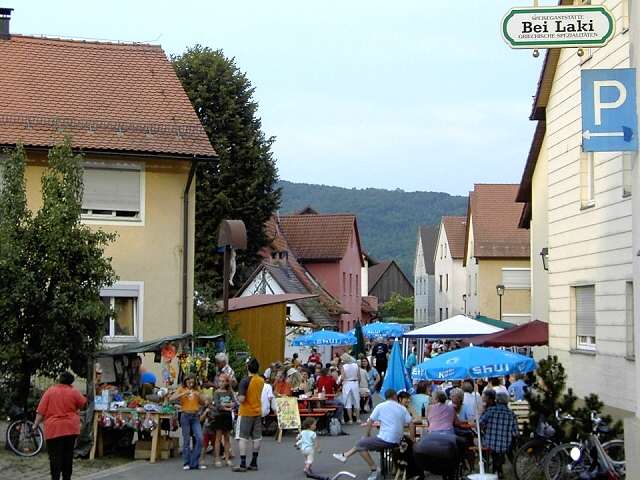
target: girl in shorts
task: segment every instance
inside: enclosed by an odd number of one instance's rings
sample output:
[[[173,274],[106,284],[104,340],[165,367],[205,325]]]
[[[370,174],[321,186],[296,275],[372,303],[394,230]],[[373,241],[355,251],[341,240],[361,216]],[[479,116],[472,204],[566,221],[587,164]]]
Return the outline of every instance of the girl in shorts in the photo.
[[[235,395],[231,387],[231,381],[229,376],[225,374],[221,374],[219,378],[219,387],[214,394],[213,401],[215,411],[215,415],[212,423],[212,427],[215,432],[214,454],[216,467],[222,467],[220,451],[221,444],[224,449],[224,458],[227,466],[232,466],[230,455],[231,448],[229,434],[233,426],[232,412],[236,402]]]

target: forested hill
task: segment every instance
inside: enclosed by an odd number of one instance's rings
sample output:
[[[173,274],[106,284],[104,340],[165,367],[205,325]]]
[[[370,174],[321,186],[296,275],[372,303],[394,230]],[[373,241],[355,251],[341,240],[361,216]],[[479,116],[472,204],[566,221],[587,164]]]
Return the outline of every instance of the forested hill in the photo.
[[[358,225],[364,248],[372,257],[378,260],[395,259],[411,281],[418,226],[438,224],[443,215],[464,215],[467,207],[467,197],[438,192],[406,192],[400,189],[388,190],[371,188],[363,189],[350,189],[338,187],[279,181],[282,188],[282,199],[281,214],[292,213],[309,206],[322,213],[353,213],[357,215]]]

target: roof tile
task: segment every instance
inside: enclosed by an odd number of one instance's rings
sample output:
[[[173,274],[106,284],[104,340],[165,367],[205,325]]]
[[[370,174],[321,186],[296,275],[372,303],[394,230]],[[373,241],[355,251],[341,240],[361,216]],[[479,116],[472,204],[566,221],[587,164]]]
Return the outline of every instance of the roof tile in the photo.
[[[286,215],[280,217],[280,226],[289,246],[300,261],[315,260],[337,260],[343,257],[351,240],[356,218],[354,214],[304,214],[300,215]]]
[[[456,259],[460,259],[464,257],[464,249],[466,229],[466,217],[462,216],[442,216],[442,221],[446,234],[451,255],[452,258]]]
[[[81,41],[12,35],[9,39],[0,39],[0,56],[3,60],[0,77],[0,145],[14,145],[20,142],[27,146],[47,147],[59,142],[67,134],[71,136],[74,147],[91,150],[129,151],[133,152],[212,157],[215,153],[199,120],[171,65],[161,47],[143,44],[127,44]]]

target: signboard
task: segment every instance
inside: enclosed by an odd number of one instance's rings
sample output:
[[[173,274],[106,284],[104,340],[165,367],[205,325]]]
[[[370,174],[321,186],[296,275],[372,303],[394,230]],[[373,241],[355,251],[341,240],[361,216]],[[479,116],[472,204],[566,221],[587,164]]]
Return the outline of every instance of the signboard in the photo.
[[[600,47],[606,44],[613,36],[615,32],[615,20],[607,8],[601,5],[588,6],[525,7],[513,8],[507,12],[502,21],[502,35],[511,48],[529,49],[544,48],[583,47]]]
[[[585,69],[581,71],[582,144],[584,151],[597,152],[624,151],[634,151],[638,149],[638,132],[636,108],[636,71],[632,67],[623,69]]]
[[[301,426],[301,422],[298,407],[298,402],[296,398],[292,397],[281,397],[275,399],[276,407],[276,413],[279,433],[278,434],[278,440],[280,442],[283,430],[300,430]]]

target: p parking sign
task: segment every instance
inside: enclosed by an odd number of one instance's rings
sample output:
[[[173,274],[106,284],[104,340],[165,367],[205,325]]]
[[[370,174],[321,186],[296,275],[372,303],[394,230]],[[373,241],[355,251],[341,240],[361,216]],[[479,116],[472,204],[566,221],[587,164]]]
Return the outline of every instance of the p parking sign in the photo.
[[[634,151],[638,149],[638,132],[636,106],[636,71],[632,68],[624,69],[586,69],[581,71],[582,134],[583,151],[601,152],[618,151]]]

